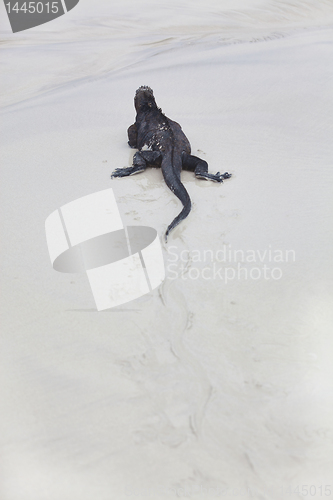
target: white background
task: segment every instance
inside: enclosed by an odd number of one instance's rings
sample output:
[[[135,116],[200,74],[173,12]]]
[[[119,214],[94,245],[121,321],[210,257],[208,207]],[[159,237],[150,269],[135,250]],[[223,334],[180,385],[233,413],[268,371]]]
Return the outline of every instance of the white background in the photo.
[[[3,343],[1,350],[1,448],[3,469],[2,500],[106,500],[127,498],[133,488],[139,498],[171,498],[183,493],[198,498],[237,498],[250,487],[253,499],[281,500],[281,488],[297,490],[287,498],[298,499],[297,486],[315,485],[320,499],[319,485],[332,484],[332,339],[330,325],[332,278],[332,3],[328,1],[279,1],[89,2],[82,0],[69,14],[37,28],[12,35],[2,6],[2,168],[1,199]],[[222,185],[196,180],[190,172],[182,176],[193,202],[193,212],[170,236],[169,244],[181,251],[219,250],[225,245],[245,251],[295,250],[296,260],[279,264],[283,274],[280,280],[189,280],[189,269],[207,265],[189,261],[185,279],[166,280],[161,289],[124,306],[97,314],[86,277],[56,273],[50,265],[43,226],[47,216],[62,204],[112,186],[125,224],[154,226],[161,236],[182,207],[163,182],[161,171],[151,170],[130,178],[109,180],[114,168],[130,165],[133,152],[127,146],[126,128],[134,121],[133,95],[139,85],[150,85],[163,112],[180,123],[191,142],[193,151],[208,161],[210,171],[232,171],[233,177]],[[167,245],[164,250],[166,266],[170,259]]]

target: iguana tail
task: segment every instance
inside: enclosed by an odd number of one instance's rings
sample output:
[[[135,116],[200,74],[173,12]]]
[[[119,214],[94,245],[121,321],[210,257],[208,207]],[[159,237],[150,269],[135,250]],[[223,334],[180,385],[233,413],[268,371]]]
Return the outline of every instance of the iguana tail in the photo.
[[[167,185],[170,189],[179,199],[182,203],[184,207],[182,211],[178,215],[171,223],[168,227],[165,236],[165,241],[167,241],[168,236],[171,231],[183,220],[188,216],[191,210],[191,200],[185,188],[180,179],[181,165],[175,165],[173,159],[173,155],[171,151],[171,154],[166,154],[163,159],[161,166],[164,179]],[[181,162],[181,158],[179,158],[177,162]]]

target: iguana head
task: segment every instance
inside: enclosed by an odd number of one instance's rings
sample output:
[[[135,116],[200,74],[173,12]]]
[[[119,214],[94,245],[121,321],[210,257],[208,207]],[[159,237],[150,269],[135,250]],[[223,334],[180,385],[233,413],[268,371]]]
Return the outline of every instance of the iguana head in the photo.
[[[146,86],[140,86],[136,91],[135,97],[134,100],[135,108],[137,112],[140,111],[148,110],[150,108],[157,108],[157,107],[153,93],[153,91],[150,87]]]

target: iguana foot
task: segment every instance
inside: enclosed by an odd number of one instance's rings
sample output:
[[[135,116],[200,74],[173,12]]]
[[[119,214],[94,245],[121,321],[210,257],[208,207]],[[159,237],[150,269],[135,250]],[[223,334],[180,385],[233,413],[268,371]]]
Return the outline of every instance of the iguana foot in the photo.
[[[146,169],[142,166],[131,166],[133,167],[118,168],[111,174],[111,178],[119,177],[123,177],[133,175],[141,172],[145,170]]]
[[[223,174],[219,172],[215,173],[217,174],[212,174],[208,172],[208,165],[206,161],[202,159],[184,152],[182,154],[182,165],[183,169],[194,172],[195,176],[200,179],[209,180],[220,183],[222,183],[224,179],[229,179],[232,175],[227,172]]]
[[[196,172],[195,174],[197,178],[206,180],[210,180],[214,182],[217,182],[222,183],[224,179],[226,179],[230,178],[232,174],[230,174],[227,172],[223,173],[225,174],[220,174],[220,172],[218,172],[215,174],[211,174],[207,172]]]

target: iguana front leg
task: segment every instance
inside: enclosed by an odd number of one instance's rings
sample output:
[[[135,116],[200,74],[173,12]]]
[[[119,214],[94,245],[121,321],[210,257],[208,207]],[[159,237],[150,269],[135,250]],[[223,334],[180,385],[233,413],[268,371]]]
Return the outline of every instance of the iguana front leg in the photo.
[[[194,172],[196,177],[200,179],[211,180],[215,182],[223,182],[223,180],[231,177],[231,175],[227,172],[221,175],[219,171],[215,174],[208,173],[208,165],[206,161],[199,158],[195,156],[187,154],[188,153],[183,153],[182,158],[182,163],[183,169]]]
[[[128,143],[131,148],[137,148],[137,130],[135,122],[134,124],[129,127],[127,132],[128,134]]]
[[[133,161],[133,167],[118,168],[112,173],[111,178],[119,177],[123,177],[133,175],[141,172],[145,170],[148,166],[155,167],[161,167],[162,154],[158,151],[140,151],[134,154]]]

